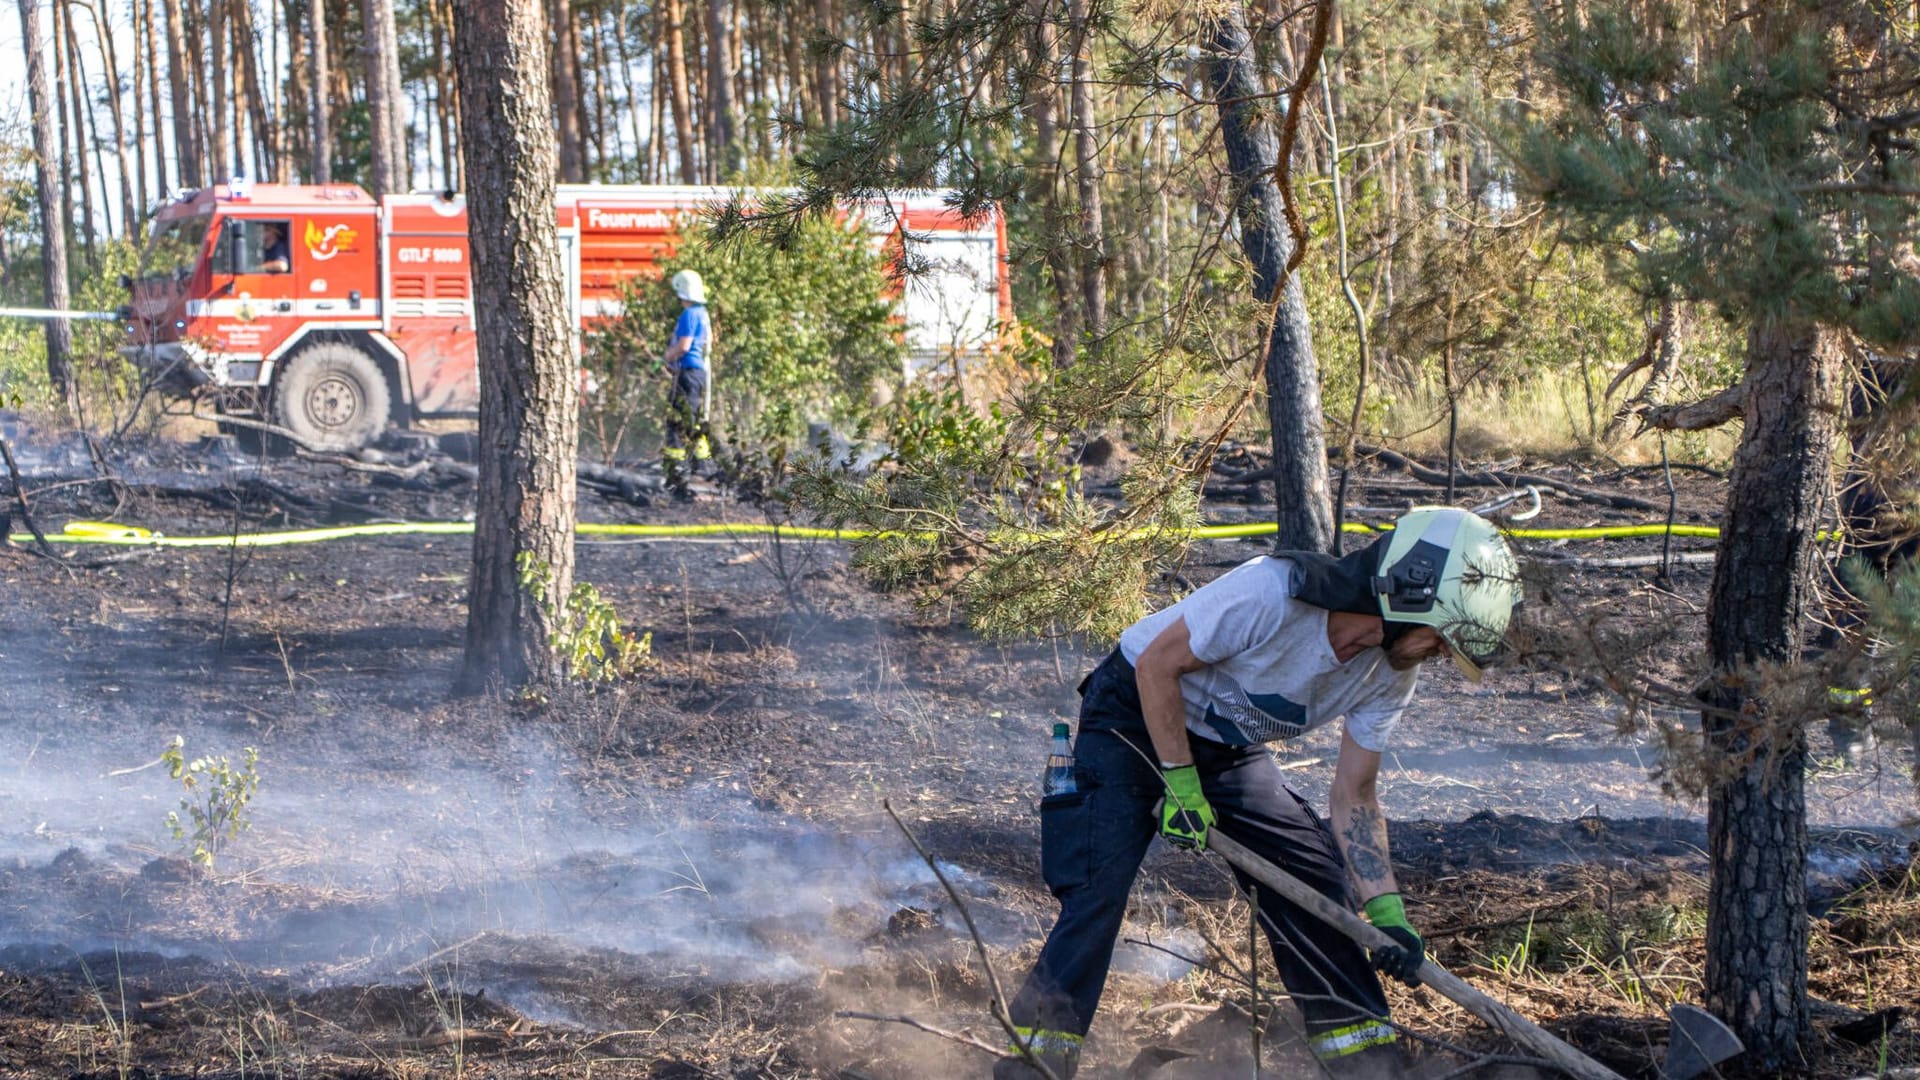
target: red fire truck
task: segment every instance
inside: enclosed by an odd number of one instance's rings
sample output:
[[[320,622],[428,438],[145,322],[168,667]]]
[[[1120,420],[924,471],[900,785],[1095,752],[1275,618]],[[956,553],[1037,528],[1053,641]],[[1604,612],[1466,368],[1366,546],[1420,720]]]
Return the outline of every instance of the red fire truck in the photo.
[[[457,195],[411,194],[375,199],[355,185],[294,186],[234,184],[186,194],[159,210],[141,275],[130,281],[132,338],[127,351],[173,389],[213,400],[224,416],[278,424],[314,447],[348,451],[369,444],[388,426],[423,418],[473,416],[478,406],[474,317],[464,199]],[[910,357],[907,374],[941,359],[983,352],[1012,317],[1002,215],[967,221],[949,208],[944,193],[928,190],[852,207],[848,216],[867,231],[878,249],[910,255],[917,272],[907,277],[898,303]],[[573,316],[584,330],[619,313],[623,286],[638,275],[658,276],[692,215],[737,193],[727,188],[565,185],[558,189],[556,212]]]

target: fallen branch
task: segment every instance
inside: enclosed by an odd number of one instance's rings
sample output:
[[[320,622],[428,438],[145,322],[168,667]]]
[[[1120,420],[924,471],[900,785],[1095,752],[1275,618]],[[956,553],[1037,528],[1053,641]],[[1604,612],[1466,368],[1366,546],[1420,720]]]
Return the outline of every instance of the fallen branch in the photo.
[[[333,465],[352,471],[389,475],[402,479],[414,479],[433,469],[436,465],[432,460],[423,459],[406,466],[398,466],[382,463],[365,461],[339,454],[317,452],[304,449],[296,449],[296,456],[304,460]]]
[[[1533,553],[1529,555],[1530,560],[1579,569],[1626,569],[1659,566],[1665,561],[1685,565],[1711,565],[1714,561],[1717,553],[1705,551],[1672,554],[1669,559],[1659,555],[1624,556],[1620,557],[1557,557],[1549,554]]]
[[[1577,500],[1622,509],[1632,509],[1653,512],[1665,512],[1665,507],[1641,498],[1582,487],[1556,478],[1538,474],[1494,470],[1479,472],[1455,472],[1450,480],[1457,487],[1519,487],[1529,485],[1550,489]],[[1384,465],[1407,472],[1430,485],[1444,487],[1450,482],[1447,471],[1430,468],[1387,448],[1358,443],[1356,449],[1359,454],[1376,458]]]
[[[263,432],[284,439],[298,448],[320,454],[327,454],[331,451],[307,441],[301,436],[285,427],[262,421],[226,414],[208,415],[195,410],[191,414],[192,418],[220,425],[235,426]]]
[[[1743,415],[1747,393],[1744,381],[1726,388],[1701,401],[1645,407],[1639,412],[1640,424],[1636,436],[1651,430],[1670,431],[1679,430],[1694,431],[1717,427]]]
[[[1451,478],[1455,487],[1487,487],[1512,488],[1530,485],[1550,489],[1577,500],[1622,509],[1664,512],[1664,507],[1645,499],[1578,486],[1556,478],[1537,474],[1499,470],[1475,472],[1456,471]],[[1394,450],[1362,443],[1355,446],[1357,456],[1377,458],[1385,466],[1406,472],[1428,486],[1445,487],[1449,481],[1447,470],[1429,468]],[[1211,486],[1234,486],[1247,485],[1274,479],[1276,467],[1267,467],[1234,475],[1214,478]],[[1330,448],[1329,456],[1344,453],[1338,448]]]
[[[54,550],[33,517],[17,462],[7,441],[0,436],[0,458],[4,458],[17,504],[24,522],[34,537],[41,555],[58,563],[64,562]],[[5,522],[8,515],[0,514],[0,546],[10,542],[6,532]]]
[[[951,1031],[931,1025],[907,1015],[886,1015],[844,1010],[833,1014],[838,1018],[902,1024],[941,1038],[979,1049],[1001,1058],[1019,1058],[1018,1054],[1009,1054],[1000,1048],[994,1047],[964,1033]]]

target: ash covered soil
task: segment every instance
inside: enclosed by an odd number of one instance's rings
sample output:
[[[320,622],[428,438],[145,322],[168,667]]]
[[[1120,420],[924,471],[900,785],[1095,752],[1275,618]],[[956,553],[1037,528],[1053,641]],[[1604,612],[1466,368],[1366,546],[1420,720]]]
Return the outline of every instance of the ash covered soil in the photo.
[[[1036,789],[1048,725],[1075,712],[1074,684],[1103,651],[1083,643],[988,644],[947,616],[865,587],[834,543],[581,541],[578,572],[651,638],[654,661],[633,685],[534,700],[450,699],[465,622],[466,537],[355,539],[243,552],[59,546],[67,564],[0,548],[0,1076],[228,1076],[985,1077],[986,1055],[905,1026],[835,1014],[906,1016],[998,1045],[988,982],[956,905],[884,810],[889,805],[962,895],[1002,981],[1022,975],[1053,912],[1039,875]],[[1500,670],[1479,687],[1432,666],[1387,760],[1382,793],[1409,907],[1442,960],[1627,1074],[1647,1075],[1666,1034],[1658,1003],[1693,996],[1706,835],[1699,805],[1662,794],[1660,737],[1617,734],[1611,699],[1547,671]],[[1872,1072],[1882,1050],[1834,1035],[1832,1026],[1888,1004],[1920,1005],[1920,900],[1912,896],[1912,748],[1890,741],[1847,759],[1816,736],[1808,803],[1815,828],[1814,1075]],[[1213,860],[1162,850],[1149,857],[1087,1063],[1093,1076],[1246,1076],[1245,991],[1190,961],[1245,956],[1245,913]],[[466,512],[471,490],[283,461],[205,468],[185,450],[159,447],[126,464],[125,485],[75,484],[50,461],[27,480],[41,527],[104,517],[180,535],[357,521],[451,519]],[[251,829],[228,844],[211,874],[194,873],[165,824],[182,791],[155,761],[177,733],[191,755],[260,751]],[[1646,569],[1561,570],[1563,598],[1682,628],[1699,623],[1711,567],[1688,565],[1663,592]],[[1423,1068],[1438,1076],[1500,1045],[1431,993],[1393,989],[1401,1020],[1453,1045],[1423,1047]],[[754,507],[715,494],[688,505],[638,507],[582,493],[583,521],[764,521]],[[1295,788],[1323,807],[1337,732],[1278,750]],[[1358,486],[1359,519],[1383,520],[1434,492],[1394,472]],[[1266,549],[1263,541],[1196,544],[1180,577],[1195,585]],[[1648,521],[1644,511],[1549,497],[1541,525]],[[1569,482],[1666,502],[1657,471],[1596,477],[1560,468]],[[1268,1020],[1265,1065],[1282,1076],[1305,1068],[1282,1008]],[[1681,520],[1711,521],[1721,490],[1711,477],[1682,477]],[[1260,518],[1259,485],[1239,485],[1209,507],[1218,522]],[[1657,554],[1658,541],[1543,548],[1546,556]],[[1885,1060],[1920,1063],[1920,1042],[1898,1030]]]

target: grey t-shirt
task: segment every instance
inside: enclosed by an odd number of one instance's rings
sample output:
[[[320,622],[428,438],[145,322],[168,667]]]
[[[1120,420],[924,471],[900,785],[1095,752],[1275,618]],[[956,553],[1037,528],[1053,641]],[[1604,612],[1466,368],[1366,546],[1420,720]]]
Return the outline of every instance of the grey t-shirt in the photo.
[[[1381,647],[1367,648],[1342,665],[1328,641],[1326,610],[1295,600],[1292,562],[1263,555],[1245,563],[1170,606],[1137,622],[1120,636],[1120,649],[1131,664],[1175,620],[1185,618],[1193,654],[1210,666],[1180,679],[1190,733],[1233,746],[1292,738],[1344,716],[1346,733],[1363,749],[1384,751],[1394,724],[1414,694],[1418,670],[1394,671]]]

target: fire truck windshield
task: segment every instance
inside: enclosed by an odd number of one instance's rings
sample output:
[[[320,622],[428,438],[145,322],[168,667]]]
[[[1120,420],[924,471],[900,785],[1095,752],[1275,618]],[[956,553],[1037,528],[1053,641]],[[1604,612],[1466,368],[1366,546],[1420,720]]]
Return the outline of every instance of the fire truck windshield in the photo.
[[[191,271],[198,259],[211,219],[210,214],[172,219],[155,226],[142,260],[140,279],[172,278]]]

